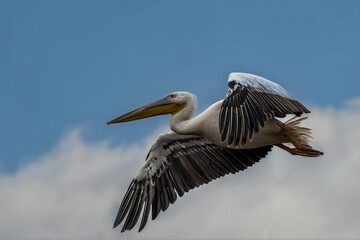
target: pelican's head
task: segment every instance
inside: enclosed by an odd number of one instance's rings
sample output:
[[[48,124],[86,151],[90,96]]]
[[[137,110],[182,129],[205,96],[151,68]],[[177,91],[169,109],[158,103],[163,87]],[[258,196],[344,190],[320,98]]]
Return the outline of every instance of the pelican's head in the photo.
[[[170,114],[174,115],[180,111],[189,103],[195,101],[196,106],[196,98],[193,94],[186,92],[175,92],[167,95],[163,98],[159,100],[144,106],[136,109],[127,113],[108,122],[107,121],[107,125],[115,123],[119,123],[131,121],[145,118],[160,115],[166,114]]]

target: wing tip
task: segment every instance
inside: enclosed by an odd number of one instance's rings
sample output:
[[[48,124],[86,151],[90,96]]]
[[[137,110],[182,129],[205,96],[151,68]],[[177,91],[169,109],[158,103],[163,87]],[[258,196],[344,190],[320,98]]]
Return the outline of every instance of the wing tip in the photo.
[[[117,226],[121,223],[117,223],[115,219],[115,221],[113,225],[113,229],[117,227],[119,227]]]

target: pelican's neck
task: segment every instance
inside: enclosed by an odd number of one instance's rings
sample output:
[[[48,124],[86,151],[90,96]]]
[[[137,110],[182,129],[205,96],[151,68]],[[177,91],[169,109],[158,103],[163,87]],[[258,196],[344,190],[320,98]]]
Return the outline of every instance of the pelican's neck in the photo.
[[[193,134],[197,134],[198,130],[198,127],[196,123],[191,118],[194,113],[196,109],[196,98],[194,101],[190,101],[186,102],[186,106],[180,111],[177,113],[172,115],[170,119],[170,129],[179,134],[189,134],[189,135]]]

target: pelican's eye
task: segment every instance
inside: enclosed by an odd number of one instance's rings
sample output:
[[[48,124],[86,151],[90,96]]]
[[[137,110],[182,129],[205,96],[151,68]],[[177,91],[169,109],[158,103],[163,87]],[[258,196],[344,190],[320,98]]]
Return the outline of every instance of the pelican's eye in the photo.
[[[176,94],[169,94],[168,97],[171,98],[175,98],[176,96]]]

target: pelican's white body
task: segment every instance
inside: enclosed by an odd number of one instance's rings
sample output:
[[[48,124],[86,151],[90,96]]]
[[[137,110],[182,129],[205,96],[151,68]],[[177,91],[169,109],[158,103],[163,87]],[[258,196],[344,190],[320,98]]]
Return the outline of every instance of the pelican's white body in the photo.
[[[205,138],[213,143],[223,147],[241,149],[252,148],[288,142],[288,140],[284,136],[279,134],[281,128],[282,122],[276,119],[272,119],[266,122],[264,127],[259,129],[259,132],[255,134],[252,140],[247,142],[245,145],[232,146],[228,146],[227,142],[221,142],[221,136],[219,128],[219,116],[221,107],[223,100],[218,101],[212,105],[203,112],[190,120],[196,108],[196,96],[187,92],[177,92],[177,96],[182,95],[186,104],[186,107],[176,114],[172,115],[170,119],[170,128],[175,132],[179,134],[184,134],[197,135]]]

